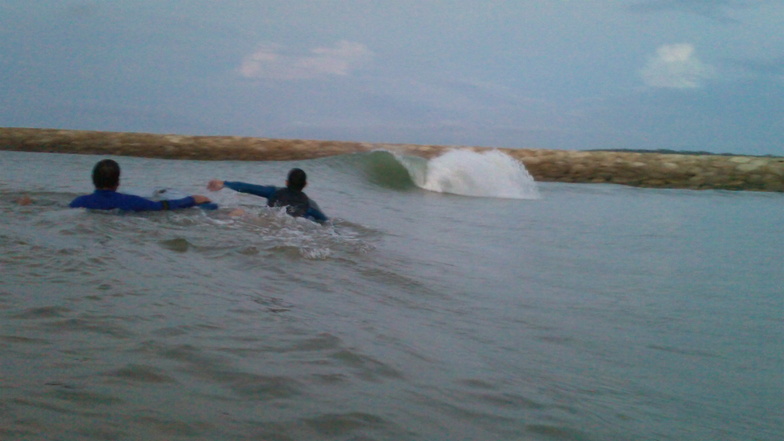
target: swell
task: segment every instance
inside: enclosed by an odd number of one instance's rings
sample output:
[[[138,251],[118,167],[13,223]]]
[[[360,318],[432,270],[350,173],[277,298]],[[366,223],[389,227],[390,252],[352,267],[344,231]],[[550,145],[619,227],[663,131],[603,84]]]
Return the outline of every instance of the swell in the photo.
[[[334,170],[345,174],[358,176],[362,182],[371,186],[400,191],[410,190],[417,187],[414,177],[416,170],[426,171],[427,165],[427,159],[418,157],[398,155],[386,150],[375,150],[377,151],[359,153],[337,156],[326,160]]]
[[[539,199],[539,194],[535,182],[522,163],[505,153],[497,150],[477,152],[466,150],[451,150],[439,156],[428,159],[384,150],[378,150],[372,152],[351,154],[328,159],[331,166],[347,174],[358,173],[367,184],[397,191],[406,191],[417,188],[433,192],[478,197],[524,199]]]

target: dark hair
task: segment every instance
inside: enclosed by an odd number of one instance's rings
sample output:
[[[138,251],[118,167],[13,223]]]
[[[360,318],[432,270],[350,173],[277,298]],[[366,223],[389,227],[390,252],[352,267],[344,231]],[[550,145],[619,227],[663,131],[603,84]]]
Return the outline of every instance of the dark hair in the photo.
[[[96,189],[111,189],[119,186],[120,170],[120,166],[116,161],[109,159],[105,159],[98,162],[93,169],[92,174],[92,179]]]
[[[293,168],[289,173],[287,179],[287,188],[294,190],[301,191],[305,186],[307,182],[307,175],[303,170],[298,168]]]

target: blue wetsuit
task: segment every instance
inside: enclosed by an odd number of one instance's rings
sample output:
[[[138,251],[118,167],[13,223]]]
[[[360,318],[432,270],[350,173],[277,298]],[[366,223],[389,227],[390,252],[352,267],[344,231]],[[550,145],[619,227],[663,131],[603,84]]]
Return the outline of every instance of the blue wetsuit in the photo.
[[[269,199],[271,197],[279,190],[286,187],[281,187],[258,185],[250,184],[242,182],[236,182],[224,181],[224,186],[236,191],[243,193],[251,194]],[[313,221],[321,223],[328,220],[327,216],[322,212],[316,202],[308,198],[308,207],[303,217]]]
[[[77,197],[68,206],[72,208],[81,208],[105,210],[117,209],[129,211],[151,211],[172,210],[192,207],[196,205],[193,197],[189,196],[181,199],[158,201],[154,201],[138,196],[119,193],[111,190],[96,190],[91,194]]]

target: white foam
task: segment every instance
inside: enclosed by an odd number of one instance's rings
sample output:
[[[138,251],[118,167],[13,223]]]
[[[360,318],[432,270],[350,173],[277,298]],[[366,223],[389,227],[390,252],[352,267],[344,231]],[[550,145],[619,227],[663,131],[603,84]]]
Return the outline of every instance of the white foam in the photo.
[[[415,173],[408,167],[414,182],[420,187],[431,191],[469,196],[522,199],[539,199],[540,195],[535,181],[521,162],[498,150],[491,150],[483,152],[476,152],[469,150],[452,150],[428,161],[426,171],[419,170]]]

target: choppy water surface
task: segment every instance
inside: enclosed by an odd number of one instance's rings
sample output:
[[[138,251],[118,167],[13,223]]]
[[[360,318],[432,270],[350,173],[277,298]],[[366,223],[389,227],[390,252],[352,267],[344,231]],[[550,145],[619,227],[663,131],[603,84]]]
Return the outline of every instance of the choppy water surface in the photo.
[[[325,227],[267,210],[262,199],[225,190],[211,194],[222,209],[136,214],[92,213],[64,208],[73,197],[91,191],[88,173],[99,157],[0,152],[0,349],[0,439],[117,440],[492,440],[780,440],[784,435],[781,405],[784,396],[783,195],[638,189],[615,186],[533,183],[519,164],[502,157],[460,153],[429,161],[378,152],[295,163],[203,162],[116,158],[123,168],[122,190],[144,193],[160,187],[185,194],[202,193],[210,177],[279,185],[290,167],[303,166],[311,177],[307,192],[334,221]],[[24,193],[36,200],[32,206],[18,206],[13,200]],[[239,206],[251,213],[238,219],[227,214]]]

